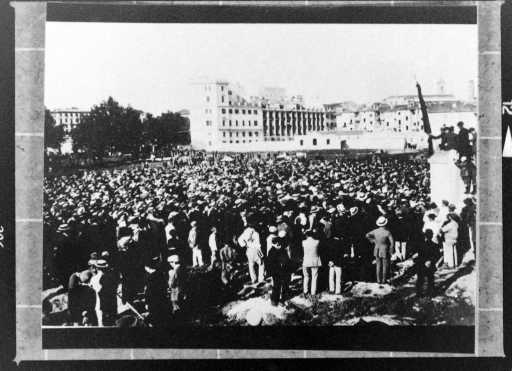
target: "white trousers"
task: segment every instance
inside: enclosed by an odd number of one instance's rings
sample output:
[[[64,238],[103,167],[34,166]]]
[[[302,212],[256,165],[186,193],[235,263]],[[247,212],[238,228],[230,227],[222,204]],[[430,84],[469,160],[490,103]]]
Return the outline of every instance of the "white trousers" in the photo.
[[[407,243],[403,241],[396,241],[395,244],[395,250],[397,255],[402,261],[406,260],[406,247]]]
[[[263,282],[264,280],[264,273],[265,269],[263,261],[260,259],[253,259],[250,257],[248,257],[248,265],[250,277],[253,284],[257,282]],[[256,265],[258,266],[258,274],[256,274],[255,264]]]
[[[312,295],[316,295],[317,285],[318,271],[318,267],[303,267],[303,290],[304,294],[307,294],[308,292]]]
[[[202,253],[201,249],[197,248],[193,248],[192,251],[192,265],[193,267],[198,266],[202,266],[203,264],[203,260]]]
[[[342,268],[338,266],[333,266],[329,267],[329,291],[331,292],[335,292],[335,294],[341,294],[341,290]]]
[[[444,263],[448,265],[449,268],[455,268],[458,264],[457,250],[456,250],[455,246],[455,242],[451,241],[448,241],[443,243],[443,257]]]

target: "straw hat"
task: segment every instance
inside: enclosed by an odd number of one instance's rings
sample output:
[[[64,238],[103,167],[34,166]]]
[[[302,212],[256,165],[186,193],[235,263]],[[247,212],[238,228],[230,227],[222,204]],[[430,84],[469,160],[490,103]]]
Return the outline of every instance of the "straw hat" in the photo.
[[[388,221],[384,216],[381,216],[377,219],[376,224],[377,226],[382,227],[386,225],[387,225]]]

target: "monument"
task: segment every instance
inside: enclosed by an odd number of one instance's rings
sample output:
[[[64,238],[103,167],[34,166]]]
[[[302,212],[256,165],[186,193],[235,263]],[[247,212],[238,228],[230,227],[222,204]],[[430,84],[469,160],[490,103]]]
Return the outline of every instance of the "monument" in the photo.
[[[453,150],[447,151],[437,150],[429,157],[428,161],[430,165],[430,196],[432,201],[440,205],[441,201],[445,200],[456,205],[459,211],[463,206],[463,201],[465,197],[465,186],[460,173],[460,169],[456,166],[455,161],[458,157],[457,152]]]

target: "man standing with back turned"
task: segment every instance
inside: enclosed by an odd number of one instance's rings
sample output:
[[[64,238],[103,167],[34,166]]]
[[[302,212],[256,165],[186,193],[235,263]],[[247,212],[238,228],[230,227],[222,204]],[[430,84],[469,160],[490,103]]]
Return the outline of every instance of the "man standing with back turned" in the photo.
[[[388,220],[384,216],[380,216],[376,222],[377,228],[366,234],[366,238],[374,244],[374,256],[376,260],[376,274],[378,283],[382,283],[386,282],[390,264],[391,251],[394,245],[394,239],[390,231],[386,227]]]

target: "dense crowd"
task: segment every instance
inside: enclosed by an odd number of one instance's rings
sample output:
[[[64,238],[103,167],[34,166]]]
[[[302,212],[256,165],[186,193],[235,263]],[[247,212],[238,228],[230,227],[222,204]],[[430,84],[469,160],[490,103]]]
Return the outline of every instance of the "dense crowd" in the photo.
[[[116,319],[119,301],[131,305],[142,291],[148,315],[144,320],[155,326],[168,322],[179,311],[187,295],[184,283],[192,270],[201,268],[215,272],[227,291],[231,287],[236,265],[249,271],[248,285],[257,285],[268,277],[272,277],[271,303],[275,305],[289,298],[289,285],[292,272],[303,271],[303,294],[308,298],[325,289],[340,295],[347,280],[389,282],[392,260],[404,260],[414,256],[418,265],[418,293],[423,294],[423,279],[428,281],[427,294],[433,294],[433,271],[440,262],[454,268],[474,240],[475,207],[471,198],[460,212],[447,201],[438,206],[429,201],[428,161],[419,157],[374,157],[362,159],[293,159],[284,161],[239,155],[226,158],[212,158],[196,152],[189,161],[147,165],[120,170],[84,171],[68,176],[46,178],[44,184],[44,287],[49,288],[61,285],[68,289],[69,323],[85,325],[113,325]]]

